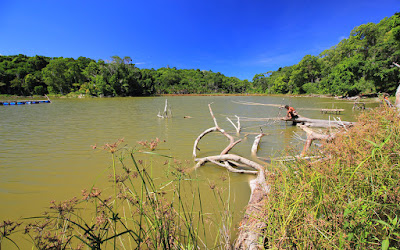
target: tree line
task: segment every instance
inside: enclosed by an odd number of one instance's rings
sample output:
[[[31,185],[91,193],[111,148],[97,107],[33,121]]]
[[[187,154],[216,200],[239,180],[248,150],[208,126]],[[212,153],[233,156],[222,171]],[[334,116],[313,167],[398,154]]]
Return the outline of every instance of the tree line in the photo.
[[[256,92],[272,94],[275,93],[292,93],[299,94],[306,93],[311,94],[354,95],[362,93],[374,93],[379,92],[394,93],[400,82],[399,69],[392,64],[400,61],[400,13],[396,13],[392,17],[381,20],[378,24],[370,23],[364,24],[354,28],[351,32],[349,37],[343,40],[335,46],[323,52],[317,56],[307,55],[296,65],[280,68],[276,71],[272,71],[254,76],[253,81]]]
[[[0,56],[0,94],[29,95],[58,94],[65,95],[70,93],[97,96],[145,96],[157,94],[226,93],[243,93],[250,90],[252,84],[247,80],[241,80],[235,77],[227,77],[220,73],[215,73],[211,71],[188,69],[165,68],[155,69],[138,69],[129,57],[112,56],[110,61],[98,60],[82,57],[77,59],[60,57],[52,58],[41,56],[30,57],[21,54],[10,56]]]

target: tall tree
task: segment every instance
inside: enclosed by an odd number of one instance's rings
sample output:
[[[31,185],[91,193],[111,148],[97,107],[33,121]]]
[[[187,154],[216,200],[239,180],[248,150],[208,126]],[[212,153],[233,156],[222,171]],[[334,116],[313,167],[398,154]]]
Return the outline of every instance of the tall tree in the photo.
[[[48,91],[51,93],[57,93],[64,94],[69,93],[72,87],[71,77],[68,71],[68,67],[67,60],[61,57],[62,58],[57,58],[50,61],[49,63],[42,71],[44,81],[48,87]]]

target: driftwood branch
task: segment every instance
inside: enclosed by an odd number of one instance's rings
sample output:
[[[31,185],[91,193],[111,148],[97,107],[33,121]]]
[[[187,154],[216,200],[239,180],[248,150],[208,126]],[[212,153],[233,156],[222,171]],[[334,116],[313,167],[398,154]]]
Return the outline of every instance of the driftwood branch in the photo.
[[[201,138],[205,136],[206,134],[216,131],[218,131],[218,128],[217,127],[213,127],[211,128],[210,128],[206,130],[198,136],[198,137],[195,141],[193,149],[193,157],[196,158],[197,156],[196,150],[199,150],[200,151],[199,147],[198,149],[198,144]]]
[[[264,166],[240,156],[232,154],[224,154],[226,155],[221,155],[205,157],[200,159],[196,159],[197,163],[196,168],[199,167],[207,162],[211,162],[219,166],[226,168],[228,171],[236,173],[255,174],[257,177],[249,182],[251,193],[247,208],[239,230],[238,236],[235,244],[234,249],[260,249],[259,238],[263,236],[262,232],[266,225],[265,221],[260,216],[263,205],[270,190],[270,186],[266,184],[265,170]],[[232,161],[244,164],[255,169],[257,171],[247,170],[241,170],[231,167],[228,162]]]
[[[212,103],[208,104],[210,114],[214,122],[215,126],[216,127],[220,129],[217,123],[217,121],[213,113],[211,106]]]
[[[221,153],[221,155],[227,154],[234,146],[240,142],[241,142],[240,138],[239,140],[231,142]]]
[[[217,131],[221,133],[228,138],[230,143],[229,144],[221,153],[221,155],[224,154],[228,153],[235,145],[241,141],[242,140],[235,141],[233,137],[233,136],[230,135],[224,130],[219,127],[216,119],[212,110],[211,105],[212,104],[208,104],[209,108],[210,114],[214,122],[215,126],[206,130],[201,134],[198,137],[195,141],[193,149],[193,157],[196,158],[197,156],[196,150],[201,150],[198,148],[198,144],[201,138],[205,136],[206,134]]]
[[[238,237],[235,244],[235,249],[261,249],[259,238],[263,236],[263,231],[266,226],[265,219],[261,217],[262,213],[261,212],[263,208],[266,201],[267,196],[270,190],[270,186],[266,182],[265,170],[262,169],[258,171],[257,178],[250,181],[251,196],[247,207],[245,213],[243,220],[241,222],[241,226],[239,229]]]
[[[260,134],[256,136],[252,147],[251,150],[251,152],[252,156],[257,157],[257,155],[258,147],[262,137],[266,134],[263,133],[260,133]]]
[[[266,170],[264,165],[234,154],[227,154],[240,140],[235,141],[235,139],[219,126],[209,103],[209,110],[215,126],[206,130],[198,136],[194,143],[193,152],[193,156],[196,158],[196,154],[199,142],[205,135],[214,132],[219,132],[229,139],[228,146],[223,150],[220,155],[210,156],[195,159],[197,163],[195,169],[200,167],[208,162],[224,168],[229,171],[235,173],[252,174],[257,176],[249,182],[251,193],[248,205],[245,212],[234,247],[236,249],[260,249],[259,237],[263,237],[263,229],[267,226],[265,221],[262,217],[262,209],[267,199],[266,198],[270,190],[270,186],[266,182]],[[321,120],[300,117],[296,119],[278,118],[278,119],[288,121],[295,121],[307,134],[307,139],[302,152],[299,158],[305,159],[304,155],[308,150],[314,140],[332,140],[335,135],[333,134],[326,135],[318,133],[308,127],[329,127],[345,128],[353,125],[354,123],[342,121],[340,119],[331,121],[329,120]],[[256,156],[261,139],[265,135],[261,132],[255,138],[251,151],[252,156]],[[237,126],[228,118],[238,133],[240,125],[238,116],[238,124]],[[252,103],[247,103],[247,105],[256,105]],[[268,118],[270,119],[277,120],[276,118]]]
[[[243,157],[233,154],[224,154],[226,155],[207,156],[208,157],[198,158],[194,160],[197,161],[196,168],[200,167],[200,166],[205,164],[206,162],[217,161],[223,162],[226,161],[232,161],[240,163],[252,168],[258,171],[262,170],[263,172],[264,168],[262,165]]]
[[[224,168],[231,172],[256,175],[256,178],[249,182],[251,193],[250,198],[241,227],[239,229],[239,234],[235,244],[235,249],[259,249],[259,239],[262,235],[262,231],[266,226],[266,225],[263,219],[258,217],[259,214],[266,197],[269,192],[270,188],[266,183],[265,171],[266,171],[264,166],[258,163],[237,155],[228,153],[240,140],[235,141],[233,137],[220,128],[215,117],[210,104],[209,105],[209,111],[214,123],[215,127],[210,128],[201,133],[195,141],[193,149],[193,156],[196,158],[199,141],[207,134],[214,132],[219,132],[226,136],[229,140],[228,146],[222,151],[220,155],[210,156],[194,159],[197,163],[194,169],[198,168],[208,162]],[[265,134],[261,133],[255,139],[252,149],[252,154],[255,155],[257,151],[261,138]],[[228,119],[236,129],[239,134],[240,130],[240,123],[238,116],[238,123],[237,127],[230,119]],[[236,167],[243,167],[250,168],[254,170],[243,169],[239,169]]]
[[[170,107],[169,107],[167,99],[166,99],[163,113],[161,115],[161,113],[159,110],[157,117],[162,118],[171,118],[172,116],[172,112]]]
[[[336,127],[340,128],[343,127],[350,127],[354,125],[356,123],[352,122],[343,121],[337,122],[339,121],[333,122],[328,120],[312,119],[304,117],[300,117],[295,119],[284,117],[259,118],[240,117],[242,121],[269,121],[273,122],[281,120],[282,121],[290,121],[311,127],[323,127],[321,128]]]
[[[235,116],[237,119],[237,124],[236,126],[228,116],[227,119],[235,128],[238,135],[239,134],[241,130],[240,117],[239,118],[236,114]]]
[[[335,135],[333,134],[326,135],[318,133],[312,130],[306,126],[304,125],[299,125],[299,127],[303,129],[306,133],[307,135],[307,139],[302,152],[300,156],[303,157],[306,153],[314,140],[324,140],[331,141],[333,138],[334,140]]]

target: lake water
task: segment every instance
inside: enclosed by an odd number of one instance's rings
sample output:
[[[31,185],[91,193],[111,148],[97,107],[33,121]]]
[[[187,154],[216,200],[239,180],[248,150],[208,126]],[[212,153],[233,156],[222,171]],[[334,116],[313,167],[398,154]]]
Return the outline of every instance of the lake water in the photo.
[[[271,104],[288,104],[297,108],[300,115],[311,118],[329,119],[329,114],[322,114],[317,110],[302,110],[317,108],[342,108],[346,111],[339,117],[343,120],[354,121],[354,113],[351,109],[354,103],[325,98],[268,96],[175,96],[169,97],[69,99],[54,99],[52,104],[45,104],[14,106],[0,106],[0,220],[10,219],[38,215],[48,206],[51,200],[64,200],[80,195],[82,189],[88,188],[97,181],[98,177],[111,164],[110,155],[106,151],[92,149],[92,145],[97,145],[99,149],[104,143],[112,143],[123,137],[127,146],[141,148],[136,141],[158,138],[167,142],[158,145],[157,153],[171,156],[190,165],[194,165],[192,155],[194,141],[200,133],[214,125],[208,109],[208,104],[213,103],[212,108],[220,126],[235,135],[233,126],[226,120],[226,116],[256,117],[260,118],[284,116],[286,111],[270,106],[237,105],[237,101]],[[294,139],[294,132],[304,137],[304,133],[298,128],[282,121],[277,122],[243,121],[242,126],[244,130],[239,137],[243,139],[231,152],[250,158],[250,150],[256,133],[261,130],[269,135],[262,138],[258,155],[262,157],[276,156],[287,146],[297,146],[301,149],[303,142]],[[230,174],[231,190],[234,197],[236,222],[241,218],[243,210],[248,201],[250,191],[248,185],[249,176],[238,174]],[[218,154],[227,144],[227,140],[219,134],[210,134],[203,138],[199,145],[198,157]],[[211,165],[207,165],[197,170],[197,175],[205,189],[209,182],[217,181],[227,170]],[[155,156],[150,159],[143,154],[144,159],[152,162],[152,172],[155,177],[165,175],[165,165],[161,164],[165,159]],[[156,114],[164,109],[165,98],[172,107],[173,119],[159,119]],[[205,194],[203,204],[207,204],[209,197]],[[193,117],[188,119],[183,116]]]

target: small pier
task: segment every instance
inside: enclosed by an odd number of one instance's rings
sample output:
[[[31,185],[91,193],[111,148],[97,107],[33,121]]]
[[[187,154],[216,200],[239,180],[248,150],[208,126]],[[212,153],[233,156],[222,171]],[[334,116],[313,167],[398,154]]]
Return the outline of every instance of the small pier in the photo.
[[[39,104],[46,103],[51,103],[50,99],[46,96],[47,100],[22,100],[4,101],[0,101],[0,106],[6,106],[23,105]]]
[[[343,112],[346,110],[342,109],[321,109],[320,112],[324,114],[329,114],[327,113],[334,114],[340,115],[342,111]]]

